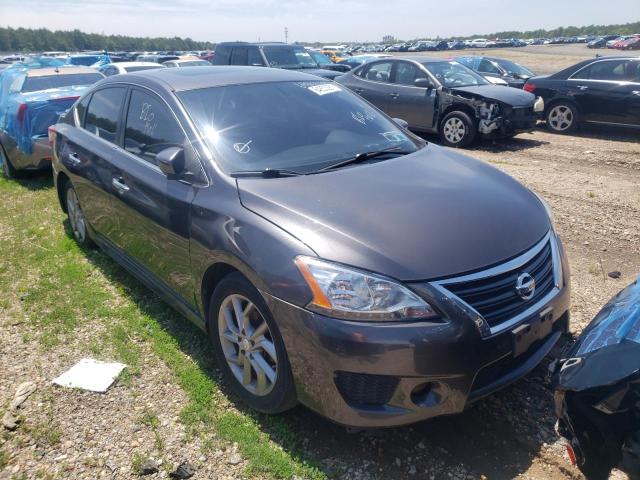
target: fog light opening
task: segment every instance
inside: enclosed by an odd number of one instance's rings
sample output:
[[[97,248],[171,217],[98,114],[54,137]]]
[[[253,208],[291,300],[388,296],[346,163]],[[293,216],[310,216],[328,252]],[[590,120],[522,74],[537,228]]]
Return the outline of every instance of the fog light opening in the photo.
[[[431,396],[433,385],[430,381],[416,385],[411,392],[411,400],[415,405],[420,406],[429,406],[434,403],[432,394]]]

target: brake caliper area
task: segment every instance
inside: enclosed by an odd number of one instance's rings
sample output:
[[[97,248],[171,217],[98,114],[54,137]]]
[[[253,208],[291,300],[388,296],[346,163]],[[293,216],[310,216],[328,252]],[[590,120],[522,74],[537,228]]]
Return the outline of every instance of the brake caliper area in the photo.
[[[478,131],[482,134],[489,134],[499,128],[503,118],[500,116],[501,110],[500,105],[496,103],[481,102],[476,108],[479,118]]]

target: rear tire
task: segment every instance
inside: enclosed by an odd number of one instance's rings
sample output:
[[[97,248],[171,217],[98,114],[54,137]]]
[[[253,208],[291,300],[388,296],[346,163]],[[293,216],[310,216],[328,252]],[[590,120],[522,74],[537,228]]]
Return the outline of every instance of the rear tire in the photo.
[[[18,177],[18,172],[15,168],[11,163],[5,150],[3,146],[0,143],[0,162],[2,162],[2,170],[3,174],[6,179],[14,179]]]
[[[546,119],[547,128],[554,133],[564,134],[572,132],[576,130],[578,126],[579,118],[578,111],[575,105],[570,102],[566,102],[562,102],[554,103],[548,108],[545,119]]]
[[[93,242],[89,236],[86,219],[82,210],[74,188],[70,181],[67,181],[64,187],[64,197],[65,205],[74,238],[79,245],[83,247],[93,247]]]
[[[242,400],[252,408],[263,413],[276,414],[292,408],[297,402],[294,383],[284,343],[269,309],[261,294],[244,276],[236,272],[228,275],[217,285],[210,299],[208,329],[219,366],[223,373],[227,382]]]
[[[467,113],[460,111],[453,111],[446,115],[440,124],[439,133],[442,142],[447,146],[457,148],[464,148],[472,144],[476,137],[477,129],[475,122],[471,119]]]

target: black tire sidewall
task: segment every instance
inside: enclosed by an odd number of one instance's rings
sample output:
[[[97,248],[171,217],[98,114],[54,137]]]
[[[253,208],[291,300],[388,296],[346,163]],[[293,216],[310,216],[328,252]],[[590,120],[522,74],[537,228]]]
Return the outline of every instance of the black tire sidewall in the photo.
[[[80,246],[85,247],[93,247],[93,242],[90,237],[89,232],[89,228],[87,220],[83,213],[84,220],[85,224],[85,235],[83,240],[80,240],[76,235],[72,225],[70,216],[68,214],[68,194],[69,190],[73,190],[77,198],[77,193],[74,188],[70,181],[67,181],[64,187],[63,196],[72,234],[74,239]],[[80,210],[81,208],[78,198],[78,203]]]
[[[443,143],[447,146],[455,148],[465,148],[472,144],[476,138],[477,130],[475,123],[468,114],[462,111],[452,111],[446,115],[440,123],[439,132],[440,137]],[[466,134],[460,142],[456,143],[452,143],[447,140],[444,134],[444,126],[447,121],[453,117],[457,117],[464,123],[466,130]]]
[[[2,171],[5,178],[10,180],[16,178],[16,171],[10,161],[7,153],[2,144],[0,144],[0,148],[1,150],[3,163],[2,167]]]
[[[545,120],[547,127],[547,129],[551,132],[559,134],[566,134],[574,131],[577,129],[579,121],[579,113],[575,105],[571,102],[561,101],[553,103],[549,106],[545,116]],[[549,117],[552,110],[559,106],[564,106],[570,109],[572,113],[573,117],[573,121],[570,127],[565,130],[561,131],[554,129],[551,125],[549,121]]]
[[[260,412],[274,414],[290,409],[297,404],[294,384],[286,349],[279,330],[273,317],[267,305],[259,291],[241,274],[236,272],[228,275],[222,279],[215,289],[210,299],[208,319],[208,330],[219,368],[223,373],[227,383],[240,398],[252,408]],[[276,350],[278,366],[276,382],[271,392],[264,396],[257,396],[246,390],[233,375],[224,355],[220,341],[218,327],[218,313],[223,300],[232,294],[239,294],[250,300],[257,308],[269,326]]]

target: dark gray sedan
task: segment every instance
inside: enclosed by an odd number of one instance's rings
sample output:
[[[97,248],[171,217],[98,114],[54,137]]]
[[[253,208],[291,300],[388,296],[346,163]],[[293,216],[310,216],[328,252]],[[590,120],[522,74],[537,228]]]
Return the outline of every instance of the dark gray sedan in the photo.
[[[516,181],[487,164],[427,143],[398,127],[391,118],[336,83],[315,76],[279,69],[244,67],[190,67],[147,71],[104,79],[81,98],[52,130],[54,179],[60,201],[79,244],[95,243],[207,333],[220,366],[233,389],[252,407],[271,414],[288,409],[298,401],[337,422],[357,426],[392,426],[462,411],[468,402],[500,389],[533,369],[568,328],[569,278],[564,251],[546,204]]]
[[[438,133],[446,146],[467,147],[479,136],[488,137],[510,137],[522,132],[532,131],[537,121],[537,114],[544,110],[544,102],[528,92],[492,85],[487,80],[470,69],[455,61],[445,59],[418,56],[389,58],[367,63],[336,79],[337,82],[348,87],[391,116],[406,120],[412,130],[423,132]]]

